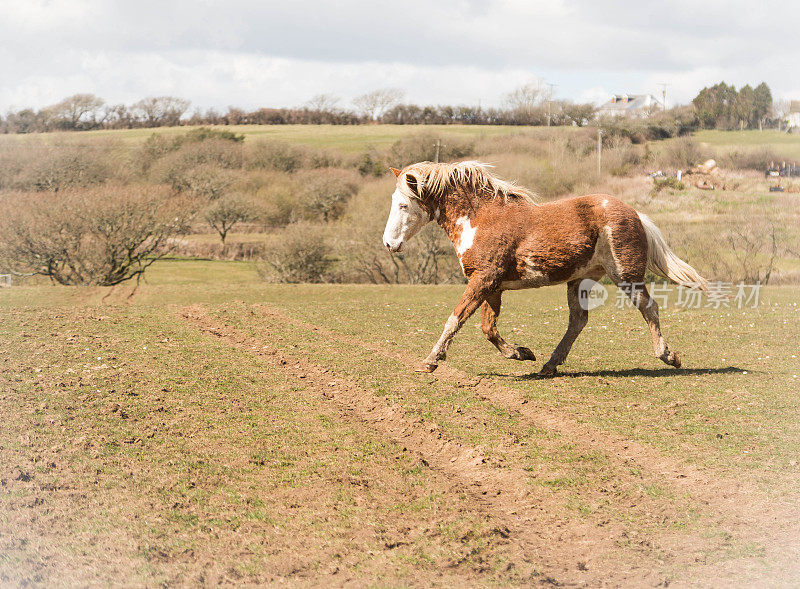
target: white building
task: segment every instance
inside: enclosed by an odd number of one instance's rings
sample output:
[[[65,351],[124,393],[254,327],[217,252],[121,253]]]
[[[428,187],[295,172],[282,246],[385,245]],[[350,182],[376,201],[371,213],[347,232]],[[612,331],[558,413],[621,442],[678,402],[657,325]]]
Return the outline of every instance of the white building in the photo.
[[[800,100],[792,100],[790,104],[789,112],[786,117],[787,130],[794,130],[795,132],[800,131]]]
[[[640,117],[649,116],[655,110],[662,108],[662,104],[653,96],[649,94],[634,95],[632,94],[620,94],[614,96],[600,107],[597,112],[597,117],[612,117],[623,116]]]

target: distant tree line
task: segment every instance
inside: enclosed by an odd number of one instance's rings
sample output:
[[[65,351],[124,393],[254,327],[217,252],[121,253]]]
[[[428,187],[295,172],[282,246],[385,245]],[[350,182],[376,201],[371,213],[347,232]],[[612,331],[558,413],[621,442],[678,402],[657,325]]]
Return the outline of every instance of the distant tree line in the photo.
[[[171,96],[149,97],[130,105],[108,103],[93,94],[77,94],[66,98],[56,104],[37,110],[27,108],[0,116],[0,133],[31,133],[64,130],[118,129],[187,125],[229,125],[252,124],[270,125],[293,124],[322,124],[349,125],[369,123],[400,124],[547,125],[586,125],[595,115],[595,107],[590,104],[577,104],[563,100],[550,100],[543,93],[531,90],[532,86],[524,86],[507,96],[501,108],[483,108],[479,106],[454,105],[421,106],[403,102],[404,95],[401,90],[392,88],[379,89],[356,97],[349,108],[340,107],[338,98],[328,94],[317,95],[299,108],[261,108],[251,111],[230,106],[225,113],[211,109],[188,114],[190,101]]]
[[[540,83],[528,83],[507,94],[501,107],[484,108],[478,105],[439,105],[422,106],[404,102],[404,92],[395,88],[379,89],[356,97],[348,108],[340,106],[338,97],[328,94],[317,95],[299,108],[261,108],[251,111],[230,106],[225,113],[211,109],[188,114],[190,101],[171,96],[149,97],[132,104],[109,104],[93,94],[76,94],[41,110],[23,109],[0,116],[0,133],[27,133],[66,130],[117,129],[187,125],[243,125],[323,124],[348,125],[371,123],[395,124],[546,125],[562,126],[566,125],[585,126],[595,119],[597,108],[592,104],[553,99]],[[668,113],[655,113],[650,119],[660,119],[661,126],[677,128],[676,135],[698,127],[723,129],[746,128],[761,128],[779,121],[781,114],[780,103],[774,105],[769,87],[764,82],[754,88],[745,84],[740,90],[721,82],[703,90],[694,98],[690,107],[679,107]]]
[[[774,111],[772,94],[768,85],[763,82],[754,88],[748,84],[742,87],[737,91],[734,85],[728,85],[723,81],[712,86],[703,88],[692,101],[698,120],[699,125],[704,128],[729,129],[742,128],[761,128],[774,120],[779,114]]]
[[[92,94],[77,94],[66,98],[55,104],[38,110],[28,109],[7,113],[5,117],[0,117],[0,133],[29,133],[62,130],[86,130],[102,128],[112,129],[123,128],[171,126],[180,124],[190,105],[189,100],[168,96],[145,98],[131,105],[117,104],[108,104],[102,99]]]

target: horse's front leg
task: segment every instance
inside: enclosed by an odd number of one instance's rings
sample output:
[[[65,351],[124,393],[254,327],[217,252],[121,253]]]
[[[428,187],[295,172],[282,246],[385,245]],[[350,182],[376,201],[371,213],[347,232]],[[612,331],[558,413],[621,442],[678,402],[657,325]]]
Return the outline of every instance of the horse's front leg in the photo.
[[[501,305],[501,291],[498,290],[488,296],[483,305],[482,330],[487,338],[500,352],[505,358],[519,360],[536,360],[535,355],[529,348],[525,347],[508,344],[499,333],[497,326],[497,321],[500,313]]]
[[[424,359],[422,367],[417,371],[424,372],[433,372],[438,366],[439,362],[446,359],[446,352],[454,336],[471,315],[477,310],[495,288],[498,281],[486,277],[473,274],[462,297],[447,321],[442,334],[430,354]]]

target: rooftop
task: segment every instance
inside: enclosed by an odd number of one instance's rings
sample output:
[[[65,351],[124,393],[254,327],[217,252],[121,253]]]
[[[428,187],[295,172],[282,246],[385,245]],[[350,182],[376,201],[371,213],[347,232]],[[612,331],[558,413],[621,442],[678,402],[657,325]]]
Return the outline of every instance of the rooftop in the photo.
[[[600,111],[629,112],[650,108],[654,106],[661,106],[660,102],[653,96],[649,94],[615,94],[607,102],[600,106]]]

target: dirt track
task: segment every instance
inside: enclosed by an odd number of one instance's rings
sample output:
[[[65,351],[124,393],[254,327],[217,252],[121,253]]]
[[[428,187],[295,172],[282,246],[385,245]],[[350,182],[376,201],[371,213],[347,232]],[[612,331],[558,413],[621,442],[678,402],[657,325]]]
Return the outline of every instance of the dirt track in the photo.
[[[216,319],[201,306],[185,307],[180,314],[201,330],[233,346],[249,350],[293,378],[302,379],[336,407],[345,418],[364,425],[418,454],[425,463],[442,475],[447,486],[467,492],[474,509],[482,512],[491,520],[497,544],[503,545],[519,568],[529,567],[532,580],[548,584],[603,586],[659,585],[668,581],[657,572],[663,563],[646,550],[649,539],[631,541],[617,524],[591,517],[578,519],[565,515],[563,498],[532,488],[525,472],[484,455],[482,447],[470,447],[448,437],[433,424],[408,416],[402,407],[382,399],[357,384],[308,359],[303,353],[290,355],[264,344],[270,341],[269,325],[277,321],[312,331],[343,344],[365,347],[370,352],[402,361],[413,367],[415,359],[387,352],[291,317],[272,307],[256,304],[253,309],[263,317],[264,337],[256,339]],[[519,392],[484,379],[476,379],[445,364],[436,372],[436,378],[453,380],[495,405],[513,411],[540,428],[556,432],[585,449],[603,452],[609,459],[615,476],[668,485],[674,495],[690,498],[715,525],[743,541],[760,543],[769,548],[771,560],[781,563],[775,582],[785,582],[800,557],[796,540],[799,531],[796,505],[769,504],[753,486],[725,479],[717,473],[700,470],[660,454],[657,450],[577,422],[572,417],[528,403]],[[706,569],[697,555],[710,540],[684,534],[667,555],[673,566],[695,567],[708,586],[763,576],[751,560]],[[654,500],[651,504],[620,506],[669,519],[674,507]],[[659,539],[664,547],[673,541],[668,534]]]

